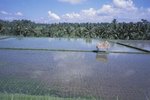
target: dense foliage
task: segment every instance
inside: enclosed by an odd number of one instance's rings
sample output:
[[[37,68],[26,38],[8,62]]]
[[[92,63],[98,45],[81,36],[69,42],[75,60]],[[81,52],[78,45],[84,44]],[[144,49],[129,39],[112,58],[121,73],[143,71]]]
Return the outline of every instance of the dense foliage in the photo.
[[[114,39],[133,40],[149,40],[150,38],[150,22],[146,20],[142,19],[141,21],[132,23],[134,22],[126,23],[124,22],[120,23],[115,19],[110,23],[61,23],[55,24],[57,23],[51,24],[41,24],[32,22],[29,20],[18,20],[10,21],[12,22],[0,20],[0,35],[8,35],[23,36],[28,37],[26,36],[45,37],[62,37],[81,38],[95,38]]]

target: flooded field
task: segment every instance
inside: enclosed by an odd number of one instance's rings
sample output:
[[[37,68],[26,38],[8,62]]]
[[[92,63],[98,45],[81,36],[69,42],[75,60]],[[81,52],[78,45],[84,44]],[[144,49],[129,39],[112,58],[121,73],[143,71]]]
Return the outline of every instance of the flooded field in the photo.
[[[126,41],[120,41],[118,42],[124,43],[128,45],[129,45],[140,48],[147,50],[149,50],[150,52],[150,41],[142,40],[130,40]]]
[[[150,53],[146,54],[142,51],[131,48],[113,43],[111,43],[111,47],[108,51],[121,51],[134,52],[134,54],[122,53],[105,53],[101,52],[97,53],[91,52],[63,52],[58,50],[60,49],[83,50],[96,50],[95,46],[99,40],[90,40],[90,42],[82,39],[68,39],[36,38],[25,38],[21,39],[11,38],[0,40],[0,93],[5,93],[12,94],[19,93],[17,94],[37,95],[41,96],[42,95],[58,97],[65,98],[73,98],[73,100],[81,100],[78,98],[83,98],[83,100],[149,100],[150,98]],[[50,50],[48,51],[40,50],[11,50],[11,48],[32,48],[36,49],[45,48]],[[50,51],[52,49],[59,49],[56,51]]]
[[[69,50],[96,50],[96,44],[99,42],[101,42],[101,40],[89,39],[78,39],[56,38],[6,38],[8,39],[4,39],[0,41],[0,48],[22,48],[26,49],[24,48],[31,49],[54,49],[58,50],[62,49]],[[111,51],[115,51],[130,52],[141,52],[141,51],[131,48],[126,47],[121,45],[118,45],[114,43],[110,42],[110,48],[107,50]]]

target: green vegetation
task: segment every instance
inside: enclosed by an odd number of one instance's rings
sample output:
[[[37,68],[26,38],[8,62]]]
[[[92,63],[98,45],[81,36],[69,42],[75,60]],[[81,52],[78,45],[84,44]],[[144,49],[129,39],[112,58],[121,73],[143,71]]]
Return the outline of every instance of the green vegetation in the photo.
[[[67,95],[64,91],[66,90],[61,90],[57,88],[59,87],[50,87],[42,82],[39,81],[34,79],[34,80],[15,78],[11,77],[7,78],[6,77],[4,78],[0,78],[0,100],[96,100],[95,97],[87,95],[75,95],[71,93],[71,90]]]
[[[0,35],[5,35],[22,36],[26,37],[30,36],[39,37],[61,37],[80,38],[95,38],[110,39],[114,39],[133,40],[149,40],[150,38],[150,22],[146,20],[142,19],[142,20],[138,22],[134,22],[126,23],[124,22],[120,23],[115,19],[110,23],[61,23],[55,24],[57,23],[51,24],[41,24],[32,22],[29,20],[15,20],[11,22],[7,21],[0,20]]]
[[[32,95],[18,94],[0,94],[0,100],[97,100],[94,98],[79,98],[81,97],[77,98],[70,98],[72,97],[68,98],[66,98],[51,96],[40,96]],[[100,99],[98,100],[102,100],[104,99]]]
[[[40,82],[35,80],[23,79],[7,78],[3,79],[5,78],[0,78],[1,82],[0,80],[0,92],[3,93],[17,93],[21,94],[36,95],[47,95],[45,94],[50,95],[58,95],[54,93],[55,90],[54,89],[50,89],[46,87],[44,87],[44,84]]]

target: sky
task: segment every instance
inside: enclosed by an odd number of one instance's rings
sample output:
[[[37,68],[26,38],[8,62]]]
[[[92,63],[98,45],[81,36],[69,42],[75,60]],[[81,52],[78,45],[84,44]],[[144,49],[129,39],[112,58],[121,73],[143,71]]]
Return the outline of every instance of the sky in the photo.
[[[11,20],[9,21],[20,19],[25,19],[33,21],[39,23],[52,23],[65,22],[69,22],[73,23],[75,22],[79,23],[84,22],[110,22],[114,19],[116,19],[120,22],[134,22],[142,20],[140,19],[145,19],[149,21],[150,21],[150,0],[0,0],[0,19],[7,20]]]

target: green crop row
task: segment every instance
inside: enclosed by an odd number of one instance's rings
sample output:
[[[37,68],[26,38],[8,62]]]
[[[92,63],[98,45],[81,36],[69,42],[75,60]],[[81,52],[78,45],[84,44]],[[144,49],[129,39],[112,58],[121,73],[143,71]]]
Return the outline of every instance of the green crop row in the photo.
[[[84,98],[79,98],[81,97],[77,98],[65,98],[53,96],[42,96],[32,95],[18,94],[0,94],[0,100],[97,100],[94,98],[88,98],[90,99]]]
[[[79,95],[77,95],[70,93],[71,91],[68,93],[62,91],[64,90],[58,89],[58,87],[50,87],[47,85],[43,83],[38,81],[39,80],[35,80],[19,79],[15,79],[11,78],[11,79],[4,78],[0,78],[0,100],[95,100],[93,96]],[[15,98],[16,99],[11,99],[12,97],[10,96],[14,96]],[[24,95],[17,95],[19,94],[26,94]],[[59,99],[54,99],[54,97],[56,97]],[[71,98],[77,98],[75,99],[69,99]],[[30,96],[32,95],[37,95],[35,96]],[[36,98],[40,98],[41,99],[36,99]],[[11,95],[14,94],[16,95]],[[17,99],[20,98],[22,99]],[[28,99],[29,98],[31,99]],[[66,99],[63,99],[64,98]]]

